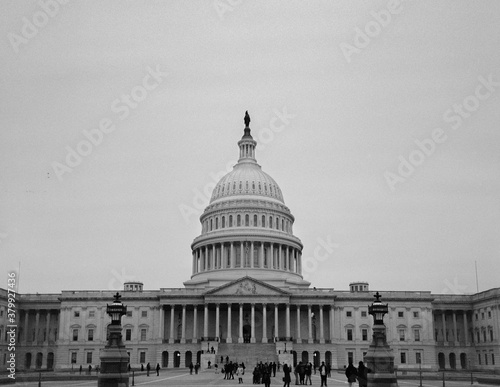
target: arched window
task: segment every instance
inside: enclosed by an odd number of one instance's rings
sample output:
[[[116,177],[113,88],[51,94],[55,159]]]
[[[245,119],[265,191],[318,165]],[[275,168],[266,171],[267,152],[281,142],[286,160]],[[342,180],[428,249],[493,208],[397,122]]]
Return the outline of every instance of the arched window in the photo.
[[[279,230],[279,218],[276,218],[276,229]]]
[[[233,217],[231,214],[229,217],[229,227],[233,227]]]
[[[241,217],[238,213],[237,218],[237,227],[241,226]]]
[[[219,226],[219,220],[217,217],[215,220],[215,229],[217,230]]]
[[[265,227],[266,223],[265,219],[265,215],[262,215],[262,221],[261,226],[264,227]]]
[[[269,228],[272,228],[273,224],[273,219],[271,215],[269,218]]]
[[[283,218],[282,221],[282,231],[285,231],[285,222]]]
[[[221,225],[222,228],[225,228],[225,216],[222,216]]]
[[[213,227],[213,219],[210,219],[210,231],[212,231]]]
[[[249,216],[247,213],[245,216],[245,226],[248,227],[249,225]]]
[[[258,219],[257,215],[254,215],[253,224],[254,227],[257,227],[258,223]]]

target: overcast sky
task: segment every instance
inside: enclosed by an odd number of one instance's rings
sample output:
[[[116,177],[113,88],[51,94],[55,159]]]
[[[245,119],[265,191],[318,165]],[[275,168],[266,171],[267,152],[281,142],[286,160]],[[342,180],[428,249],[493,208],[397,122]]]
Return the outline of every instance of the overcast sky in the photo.
[[[71,1],[64,5],[50,0],[35,1],[3,0],[0,5],[0,123],[0,250],[4,289],[7,283],[7,271],[20,269],[20,292],[42,293],[81,289],[120,289],[124,280],[136,279],[144,282],[145,288],[181,287],[191,274],[191,241],[201,233],[199,217],[213,185],[238,158],[237,141],[242,137],[244,111],[250,111],[252,133],[257,142],[257,161],[279,184],[295,219],[294,234],[304,242],[305,276],[315,286],[347,290],[350,281],[367,281],[376,290],[420,290],[438,293],[472,293],[476,291],[475,261],[478,267],[479,291],[500,286],[498,275],[500,271],[500,2],[496,1],[342,1]]]

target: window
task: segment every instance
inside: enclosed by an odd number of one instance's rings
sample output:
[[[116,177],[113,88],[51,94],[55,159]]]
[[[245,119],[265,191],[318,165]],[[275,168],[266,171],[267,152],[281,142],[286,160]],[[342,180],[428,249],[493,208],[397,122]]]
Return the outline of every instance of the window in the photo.
[[[353,339],[353,330],[351,329],[347,329],[347,339],[348,341],[352,341]]]
[[[256,227],[258,226],[258,219],[257,215],[254,215],[253,220],[253,226]]]
[[[145,363],[146,361],[146,352],[140,352],[139,361],[141,363]]]
[[[126,341],[130,341],[131,339],[131,337],[132,329],[126,329],[125,334],[125,339]]]
[[[418,311],[414,311],[413,313],[413,317],[415,318],[419,318],[419,312]]]
[[[402,311],[398,311],[398,316],[399,318],[403,318],[404,316],[404,312]]]
[[[269,220],[269,228],[272,228],[273,220],[273,219],[270,215]]]
[[[92,364],[92,352],[87,352],[86,356],[87,364]]]
[[[76,318],[80,317],[80,311],[74,311],[74,317]]]
[[[414,332],[414,340],[416,341],[420,341],[420,331],[419,329],[415,329]]]
[[[401,364],[406,364],[406,352],[401,352],[400,355],[400,360]]]
[[[485,317],[485,313],[483,311],[481,314],[481,317],[484,321]]]
[[[143,310],[142,312],[141,310],[141,317],[143,317],[143,318],[147,317],[148,313],[148,312]]]
[[[249,216],[247,213],[245,216],[245,226],[248,227],[249,225],[250,220],[249,222]]]
[[[415,357],[416,355],[416,362],[417,364],[421,364],[422,360],[421,358],[421,354],[420,352],[416,352]]]
[[[132,311],[127,311],[126,313],[126,317],[132,317]]]
[[[147,330],[147,329],[142,328],[140,334],[141,334],[140,338],[141,336],[140,340],[142,341],[145,341],[146,340]]]
[[[362,339],[363,341],[367,341],[368,339],[368,330],[366,329],[362,329]]]
[[[488,318],[491,318],[492,316],[492,314],[490,310],[488,310]]]
[[[219,227],[219,220],[217,217],[215,220],[215,229],[217,230]]]
[[[348,361],[348,365],[350,363],[354,363],[354,353],[352,352],[347,352]]]
[[[95,316],[95,312],[96,311],[92,310],[90,311],[89,312],[89,318],[94,318]]]
[[[485,365],[488,365],[488,357],[486,353],[484,355],[485,361]]]
[[[222,228],[225,228],[225,216],[222,216],[221,225]]]
[[[367,311],[361,311],[361,317],[367,317]]]
[[[346,311],[346,317],[352,317],[352,311]]]
[[[480,366],[482,364],[482,360],[481,355],[482,354],[478,353],[478,362]]]
[[[493,330],[488,331],[490,332],[490,341],[494,342],[492,341],[494,341]]]
[[[241,226],[241,216],[239,215],[237,215],[237,225],[238,227]]]
[[[262,215],[262,222],[261,227],[265,227],[266,224],[265,219],[265,215]]]
[[[78,341],[78,329],[73,329],[72,333],[72,337],[73,341]]]
[[[72,352],[71,355],[71,362],[72,364],[76,364],[77,362],[77,352]]]
[[[476,333],[477,339],[477,343],[480,343],[480,333],[478,330]]]
[[[88,332],[88,341],[93,341],[94,335],[94,331],[93,329],[89,329]]]
[[[401,341],[405,341],[405,329],[399,329],[399,340]]]
[[[476,322],[478,319],[478,315],[476,312],[475,316]]]
[[[229,217],[229,227],[232,227],[233,225],[233,217],[231,214]]]
[[[495,365],[495,360],[494,353],[491,353],[491,361],[492,365]]]

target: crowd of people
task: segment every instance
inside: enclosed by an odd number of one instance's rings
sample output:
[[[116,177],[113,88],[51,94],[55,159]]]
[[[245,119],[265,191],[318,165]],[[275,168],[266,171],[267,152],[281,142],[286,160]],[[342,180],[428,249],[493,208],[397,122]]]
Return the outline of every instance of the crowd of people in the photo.
[[[346,375],[349,387],[352,387],[355,382],[358,381],[360,387],[366,387],[368,378],[367,374],[371,372],[371,370],[365,366],[361,360],[357,368],[350,362],[345,371],[345,375]]]

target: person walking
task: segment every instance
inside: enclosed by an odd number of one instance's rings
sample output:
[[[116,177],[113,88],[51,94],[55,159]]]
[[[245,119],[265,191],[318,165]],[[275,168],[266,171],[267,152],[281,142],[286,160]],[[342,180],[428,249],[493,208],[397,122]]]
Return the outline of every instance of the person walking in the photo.
[[[160,367],[159,363],[157,363],[156,370],[157,376],[159,376],[159,373]]]
[[[312,369],[313,367],[311,363],[310,362],[305,365],[305,380],[304,384],[307,385],[307,381],[309,381],[309,384],[312,385],[311,377],[312,373]]]
[[[319,370],[321,381],[321,387],[326,387],[327,385],[327,374],[328,374],[326,365],[325,365],[324,361],[323,361],[319,368]]]
[[[239,384],[243,384],[243,379],[242,377],[244,373],[244,369],[242,364],[240,364],[237,369],[236,372],[236,373],[238,376],[238,382]]]
[[[357,369],[353,366],[352,362],[350,360],[348,367],[346,368],[345,375],[346,375],[349,386],[350,387],[356,382],[357,373]]]
[[[262,370],[262,374],[260,382],[262,382],[265,386],[266,387],[270,387],[271,381],[271,367],[269,366],[264,366]],[[259,384],[258,381],[257,384]]]
[[[291,371],[290,367],[285,363],[283,366],[283,370],[284,374],[283,380],[284,384],[283,387],[290,387],[291,377],[290,375]]]
[[[358,367],[357,374],[358,382],[360,387],[367,387],[367,374],[371,372],[371,369],[367,368],[361,360]]]
[[[192,362],[189,364],[190,375],[191,373],[191,375],[193,374],[193,370],[194,366]]]
[[[150,363],[147,363],[146,369],[147,371],[147,375],[148,377],[151,369]]]

